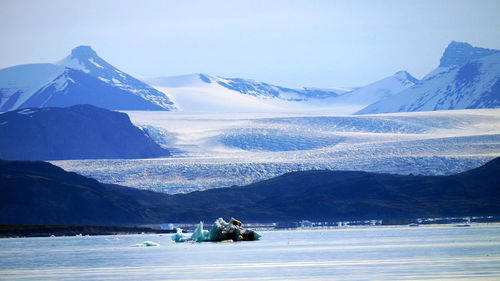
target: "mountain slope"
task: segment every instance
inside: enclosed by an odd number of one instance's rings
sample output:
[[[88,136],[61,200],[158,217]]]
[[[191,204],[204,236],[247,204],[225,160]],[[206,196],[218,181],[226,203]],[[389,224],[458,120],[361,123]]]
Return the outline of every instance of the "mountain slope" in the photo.
[[[45,162],[10,161],[0,160],[0,224],[67,224],[112,225],[134,223],[155,220],[140,201],[147,202],[151,198],[152,203],[157,198],[167,197],[166,195],[122,187],[102,184],[92,179],[84,177],[74,173],[69,173],[57,167]]]
[[[224,78],[202,74],[185,75],[166,77],[146,78],[142,79],[162,92],[168,93],[180,110],[186,112],[207,112],[214,113],[237,112],[305,112],[314,111],[320,108],[327,108],[338,95],[350,91],[346,89],[324,89],[310,88],[292,89],[246,79],[234,78]]]
[[[335,100],[335,103],[348,105],[351,107],[357,107],[356,110],[359,110],[373,103],[396,95],[404,90],[416,85],[419,81],[415,78],[405,71],[399,71],[393,75],[385,78],[342,95]]]
[[[164,109],[174,109],[173,104],[166,95],[158,91],[141,81],[119,70],[108,63],[98,56],[96,52],[89,46],[80,46],[73,49],[70,55],[58,62],[56,64],[79,70],[96,78],[106,83],[111,86],[133,94],[142,98],[143,99]]]
[[[458,43],[452,43],[447,49],[441,60],[441,66],[429,74],[416,85],[394,96],[376,102],[357,112],[357,114],[365,114],[399,112],[424,111],[465,109],[488,108],[500,108],[500,51],[477,48],[473,48],[466,52],[460,48],[454,47]],[[459,54],[451,54],[454,49]]]
[[[168,156],[169,152],[161,147],[153,141],[142,131],[133,125],[126,114],[107,110],[88,105],[77,105],[66,108],[27,108],[0,114],[0,158],[8,159],[27,160],[97,159],[108,158],[146,158],[164,156]]]
[[[203,74],[190,74],[186,75],[165,77],[145,78],[143,80],[152,85],[157,86],[170,88],[189,87],[197,86],[198,87],[206,86],[209,84],[217,84],[227,89],[243,94],[252,96],[272,98],[276,98],[289,101],[304,101],[313,98],[328,98],[335,97],[346,92],[350,91],[350,89],[324,89],[307,87],[296,89],[289,88],[273,85],[267,83],[255,81],[250,79],[234,78],[225,78]]]
[[[27,100],[37,91],[41,88],[50,83],[64,72],[66,68],[52,64],[27,64],[1,69],[0,70],[0,112],[19,108]]]
[[[19,161],[0,161],[0,223],[65,224],[111,224],[175,222],[197,222],[201,220],[212,220],[217,217],[237,217],[247,221],[279,221],[307,219],[325,221],[355,219],[372,219],[488,215],[500,215],[500,157],[483,166],[467,172],[450,176],[410,176],[343,171],[311,171],[291,173],[265,181],[246,186],[214,189],[183,194],[170,195],[99,183],[95,180],[67,172],[48,163]]]
[[[0,111],[6,111],[29,107],[68,106],[79,104],[91,104],[113,110],[171,110],[175,108],[167,96],[144,83],[120,71],[103,60],[89,46],[81,46],[74,49],[70,55],[56,64],[34,64],[15,66],[0,70]]]
[[[100,80],[83,72],[69,68],[65,68],[63,72],[53,80],[34,92],[19,108],[40,107],[62,107],[81,104],[91,104],[95,106],[113,110],[164,110],[164,108],[128,91],[122,89],[118,87],[112,87]]]
[[[239,111],[250,112],[276,112],[350,114],[361,109],[366,106],[379,100],[396,94],[416,84],[418,80],[405,71],[401,71],[393,75],[360,88],[352,89],[331,89],[307,88],[292,89],[247,79],[235,78],[225,78],[203,74],[196,74],[168,77],[146,78],[144,80],[158,89],[169,94],[181,110],[187,112],[235,112]]]
[[[469,44],[464,42],[460,42],[452,41],[447,47],[444,52],[442,58],[441,56],[439,67],[443,67],[458,66],[466,64],[469,61],[476,59],[499,53],[500,51],[498,50],[487,49],[485,48],[474,47]]]

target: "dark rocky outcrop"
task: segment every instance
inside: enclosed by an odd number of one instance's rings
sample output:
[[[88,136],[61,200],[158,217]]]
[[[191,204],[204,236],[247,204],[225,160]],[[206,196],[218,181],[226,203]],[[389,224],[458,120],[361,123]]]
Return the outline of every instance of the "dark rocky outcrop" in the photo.
[[[140,129],[134,126],[126,114],[108,110],[89,105],[78,105],[65,108],[28,108],[4,113],[0,115],[0,158],[15,160],[56,160],[79,159],[128,158],[147,158],[163,156],[169,156],[169,152],[162,148],[151,139]]]

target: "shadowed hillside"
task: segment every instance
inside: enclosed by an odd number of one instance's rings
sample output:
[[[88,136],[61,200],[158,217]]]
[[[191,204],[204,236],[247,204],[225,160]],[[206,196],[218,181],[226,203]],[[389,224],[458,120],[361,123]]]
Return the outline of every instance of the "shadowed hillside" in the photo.
[[[55,160],[78,159],[129,158],[147,158],[163,156],[170,156],[169,152],[158,145],[142,131],[131,123],[129,118],[126,114],[103,109],[90,105],[78,105],[65,108],[30,108],[13,111],[0,114],[0,158],[16,160]]]
[[[210,221],[217,217],[236,217],[246,221],[288,221],[304,219],[319,220],[371,219],[485,215],[500,215],[500,157],[480,167],[460,174],[448,176],[409,176],[348,171],[313,171],[289,173],[272,179],[246,186],[214,189],[183,194],[171,195],[100,183],[94,180],[61,169],[46,162],[0,161],[0,224],[119,224],[142,223]]]

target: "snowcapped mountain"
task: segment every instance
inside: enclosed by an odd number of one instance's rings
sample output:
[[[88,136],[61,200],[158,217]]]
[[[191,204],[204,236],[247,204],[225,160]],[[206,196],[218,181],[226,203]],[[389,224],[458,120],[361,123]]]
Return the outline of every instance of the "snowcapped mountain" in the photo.
[[[59,76],[64,73],[65,68],[54,64],[27,64],[6,68],[0,70],[0,111],[7,111],[19,108],[24,103],[36,92],[41,88],[55,80]]]
[[[396,95],[383,99],[361,110],[356,114],[365,114],[420,111],[451,110],[458,109],[493,108],[500,107],[500,51],[473,47],[466,43],[452,42],[445,50],[439,67],[430,73],[414,86]]]
[[[306,87],[297,89],[293,89],[269,84],[248,79],[236,78],[225,78],[198,73],[194,74],[167,77],[147,78],[143,80],[153,85],[176,88],[178,87],[201,86],[208,84],[217,84],[227,89],[247,95],[268,98],[276,98],[289,101],[304,101],[313,98],[328,98],[335,97],[346,92],[352,91],[349,89],[325,89]]]
[[[460,42],[452,41],[447,47],[443,55],[440,60],[440,64],[439,67],[446,67],[458,65],[462,65],[466,63],[471,60],[478,59],[487,56],[495,54],[500,52],[499,50],[495,50],[477,47],[474,47],[469,44],[465,42]]]
[[[400,71],[393,75],[360,88],[334,88],[330,89],[308,88],[293,89],[269,84],[252,80],[237,78],[225,78],[203,74],[194,74],[168,77],[148,78],[142,79],[159,90],[164,91],[173,99],[180,110],[187,112],[235,112],[239,111],[248,112],[286,112],[332,114],[351,114],[379,100],[396,94],[416,84],[418,80],[405,71]]]
[[[335,90],[331,89],[310,88],[306,87],[298,89],[293,89],[269,84],[248,79],[232,78],[210,77],[211,82],[215,82],[224,87],[247,95],[278,98],[283,100],[292,101],[304,101],[315,98],[319,99],[335,97],[342,93],[349,91],[339,89]]]
[[[339,88],[333,89],[305,88],[293,89],[269,84],[248,79],[234,78],[225,78],[203,74],[189,74],[183,75],[166,77],[144,78],[142,80],[169,95],[181,111],[198,113],[207,112],[215,113],[234,112],[314,112],[318,110],[339,113],[332,105],[338,96],[353,90]]]
[[[168,94],[170,98],[174,101],[176,108],[183,112],[210,113],[249,112],[271,112],[280,111],[280,106],[276,103],[283,102],[283,100],[274,99],[272,103],[271,98],[265,99],[250,95],[246,95],[224,87],[213,81],[210,76],[202,74],[194,74],[190,75],[181,75],[179,76],[144,79],[142,80],[153,86],[158,90]]]
[[[173,109],[173,104],[168,97],[141,81],[117,69],[99,57],[95,51],[89,46],[80,46],[72,50],[72,53],[67,57],[57,63],[57,64],[82,71],[94,77],[95,77],[109,85],[134,94],[148,101],[165,109]]]
[[[419,80],[415,78],[405,71],[399,71],[393,75],[352,91],[338,97],[335,102],[337,104],[343,104],[352,108],[356,111],[380,100],[396,95],[402,91],[407,89],[417,84]]]
[[[89,46],[81,46],[74,49],[68,57],[54,64],[30,64],[11,67],[0,70],[0,111],[7,111],[21,108],[32,107],[67,106],[79,104],[90,104],[112,110],[170,110],[175,108],[169,98],[163,93],[158,91],[144,83],[117,69],[103,60]]]
[[[90,104],[113,110],[169,110],[178,109],[187,113],[229,113],[234,112],[265,113],[350,114],[356,113],[363,114],[408,111],[418,111],[500,107],[500,51],[474,47],[467,43],[453,42],[446,49],[441,59],[439,67],[419,81],[405,71],[398,72],[393,75],[363,87],[346,89],[339,88],[325,89],[304,87],[293,89],[247,79],[222,77],[203,74],[196,74],[142,79],[145,83],[117,69],[102,59],[88,46],[81,46],[73,49],[70,55],[55,64],[33,64],[10,67],[0,70],[0,111],[6,111],[28,107],[69,106],[77,104]]]

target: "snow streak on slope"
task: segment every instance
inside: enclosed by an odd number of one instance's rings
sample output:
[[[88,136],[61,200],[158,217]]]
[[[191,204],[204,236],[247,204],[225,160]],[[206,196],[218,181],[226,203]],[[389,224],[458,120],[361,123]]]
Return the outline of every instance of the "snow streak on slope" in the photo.
[[[281,114],[211,114],[186,114],[167,112],[128,112],[133,123],[142,127],[161,144],[174,150],[176,157],[165,159],[58,161],[52,162],[66,169],[94,177],[102,181],[174,193],[202,189],[245,184],[273,177],[287,172],[313,169],[356,170],[409,174],[450,174],[476,167],[495,157],[500,156],[500,109],[486,110],[468,110],[445,112],[404,113],[369,116],[312,116]]]

